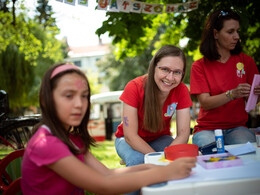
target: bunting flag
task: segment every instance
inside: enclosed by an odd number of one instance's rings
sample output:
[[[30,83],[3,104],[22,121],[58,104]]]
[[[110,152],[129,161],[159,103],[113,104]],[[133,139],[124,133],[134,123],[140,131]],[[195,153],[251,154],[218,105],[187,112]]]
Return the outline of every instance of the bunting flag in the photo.
[[[98,0],[97,10],[103,10],[111,12],[120,12],[131,13],[129,12],[137,13],[152,14],[173,13],[177,13],[188,12],[197,9],[199,4],[199,0],[192,0],[185,3],[171,4],[159,4],[147,3],[138,1],[130,0]],[[78,6],[79,5],[86,6],[87,8],[88,4],[88,1],[90,0],[57,0],[55,1],[63,2],[67,4],[75,6],[77,1]]]
[[[64,3],[75,6],[75,4],[76,0],[64,0]]]

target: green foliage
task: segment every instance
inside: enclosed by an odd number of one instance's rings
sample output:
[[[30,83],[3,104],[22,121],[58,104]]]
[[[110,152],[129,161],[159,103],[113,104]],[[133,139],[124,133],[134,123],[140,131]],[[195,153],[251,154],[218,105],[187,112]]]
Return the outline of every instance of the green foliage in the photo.
[[[7,46],[6,50],[0,53],[0,78],[1,76],[0,85],[0,89],[1,89],[5,90],[8,94],[9,98],[10,107],[18,107],[23,106],[25,101],[26,102],[30,105],[30,99],[29,101],[30,91],[31,85],[33,84],[33,80],[32,79],[34,74],[33,69],[34,67],[30,65],[30,62],[25,59],[25,55],[19,52],[19,48],[15,45],[10,45],[8,46]]]
[[[29,20],[26,24],[25,19],[25,17],[22,13],[18,16],[16,16],[16,23],[15,27],[12,23],[12,17],[11,13],[5,13],[2,11],[0,11],[0,19],[1,17],[0,24],[0,51],[4,51],[6,49],[8,45],[15,45],[19,46],[19,52],[24,53],[25,55],[25,59],[29,61],[34,62],[36,59],[41,49],[41,43],[34,35],[30,33],[30,29],[36,24]]]
[[[114,38],[113,43],[116,47],[116,53],[117,59],[122,59],[139,55],[149,46],[149,41],[153,40],[156,33],[157,29],[163,25],[165,26],[165,32],[161,35],[159,40],[154,44],[155,50],[166,44],[173,44],[178,46],[181,39],[185,38],[189,39],[188,43],[184,49],[185,53],[191,55],[195,56],[194,60],[200,56],[197,51],[206,17],[215,9],[222,9],[231,8],[239,12],[241,19],[241,24],[240,22],[241,30],[240,35],[244,49],[243,51],[247,54],[252,56],[256,62],[256,64],[260,64],[260,52],[259,41],[260,33],[259,26],[260,22],[258,17],[260,10],[260,0],[231,0],[227,1],[209,0],[201,0],[198,9],[185,13],[149,15],[145,14],[121,13],[107,13],[108,19],[103,22],[103,26],[99,28],[96,32],[99,36],[109,31],[109,35]],[[177,0],[163,0],[159,2],[148,1],[154,3],[169,4],[182,3],[187,1]]]
[[[8,1],[3,1],[7,6],[0,7],[0,74],[1,78],[0,83],[0,88],[8,92],[10,107],[12,111],[32,105],[38,105],[38,93],[42,76],[49,66],[55,63],[62,61],[67,54],[66,50],[67,46],[65,42],[61,42],[54,37],[60,32],[55,23],[55,19],[51,17],[53,13],[50,6],[48,6],[48,2],[41,0],[38,9],[41,13],[35,17],[36,19],[29,18],[27,13],[28,11],[23,4],[23,0],[21,0],[20,4],[15,6],[10,6]]]
[[[52,7],[48,5],[49,2],[45,0],[37,0],[38,5],[36,9],[37,9],[37,13],[38,13],[35,18],[39,24],[43,24],[44,29],[45,28],[50,27],[56,27],[56,22],[55,18],[52,17],[53,14]]]
[[[128,82],[134,78],[142,75],[147,73],[147,68],[148,70],[149,63],[152,57],[151,53],[154,48],[153,47],[149,47],[140,55],[138,55],[134,57],[128,57],[121,61],[116,59],[115,55],[112,53],[108,54],[105,58],[97,63],[97,67],[98,66],[100,71],[105,73],[103,80],[108,82],[110,90],[114,91],[117,90],[123,90],[125,86]]]
[[[87,74],[86,72],[86,76],[87,76],[91,91],[91,95],[97,94],[101,92],[102,84],[99,83],[98,77],[98,73],[96,72],[95,72],[88,70]]]
[[[108,12],[107,14],[109,17],[107,21],[104,21],[102,27],[97,30],[96,32],[99,36],[103,34],[108,31],[109,32],[109,36],[113,37],[113,44],[117,44],[120,43],[120,47],[118,44],[118,49],[117,51],[119,58],[124,58],[128,56],[134,56],[141,53],[149,44],[150,39],[146,40],[147,30],[152,27],[152,20],[151,20],[154,16],[132,13],[122,13]],[[144,38],[146,39],[140,39],[140,37]]]

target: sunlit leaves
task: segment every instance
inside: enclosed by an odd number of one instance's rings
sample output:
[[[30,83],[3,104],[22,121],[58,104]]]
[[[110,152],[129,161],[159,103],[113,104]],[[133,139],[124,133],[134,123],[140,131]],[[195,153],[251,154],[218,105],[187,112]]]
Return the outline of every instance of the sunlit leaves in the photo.
[[[12,110],[19,107],[25,107],[31,105],[36,105],[38,101],[38,92],[42,76],[46,69],[54,63],[61,61],[64,57],[64,52],[63,50],[66,46],[54,37],[59,33],[59,32],[54,19],[48,15],[49,20],[44,19],[41,24],[33,18],[28,18],[28,11],[24,6],[22,0],[20,1],[15,1],[15,22],[12,14],[13,8],[11,5],[4,11],[0,11],[0,85],[0,89],[7,91],[9,98],[9,102]],[[51,10],[48,14],[52,14]]]

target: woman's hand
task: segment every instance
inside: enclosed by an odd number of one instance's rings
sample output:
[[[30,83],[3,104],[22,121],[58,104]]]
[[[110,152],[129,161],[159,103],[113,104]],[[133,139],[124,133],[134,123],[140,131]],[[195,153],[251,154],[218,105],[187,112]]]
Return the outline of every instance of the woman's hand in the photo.
[[[255,85],[254,91],[255,96],[256,95],[260,95],[260,85],[256,86]]]
[[[249,96],[251,87],[250,84],[246,83],[242,83],[240,84],[234,89],[232,89],[232,97],[233,99],[240,98],[248,98]]]

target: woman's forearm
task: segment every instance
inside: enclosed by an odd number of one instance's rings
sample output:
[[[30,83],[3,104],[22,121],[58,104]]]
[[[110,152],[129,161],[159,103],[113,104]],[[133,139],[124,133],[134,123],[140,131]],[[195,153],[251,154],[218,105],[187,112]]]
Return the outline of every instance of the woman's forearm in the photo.
[[[221,106],[222,106],[232,100],[228,97],[227,97],[226,93],[219,94],[214,96],[210,96],[209,93],[205,93],[197,95],[199,101],[201,106],[204,110],[209,110],[217,108]]]
[[[145,141],[138,135],[125,135],[125,140],[133,149],[138,151],[144,154],[150,153],[151,152],[155,152],[153,148]]]

